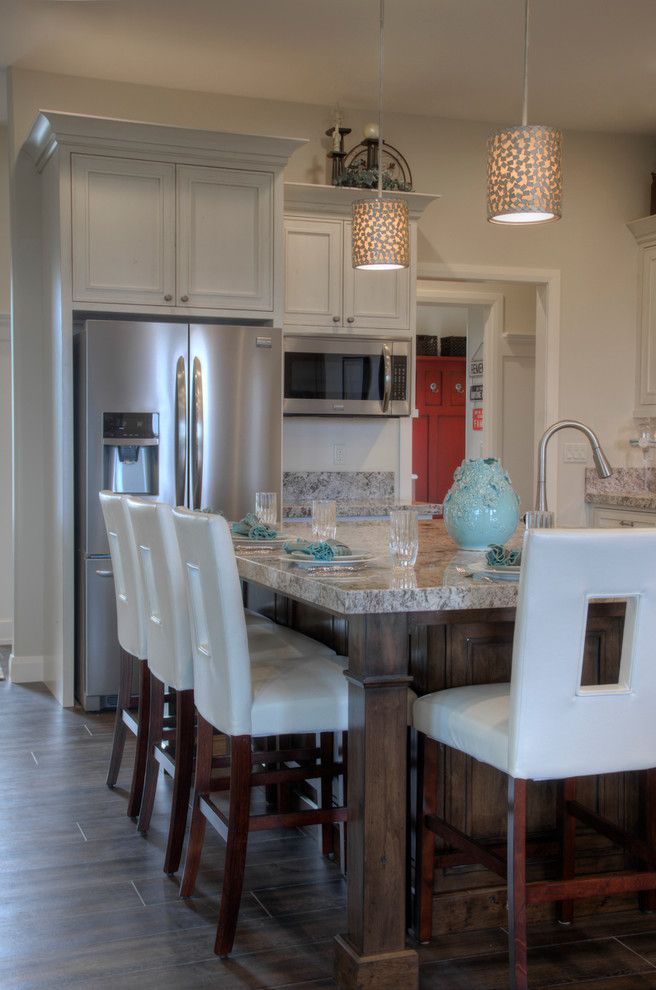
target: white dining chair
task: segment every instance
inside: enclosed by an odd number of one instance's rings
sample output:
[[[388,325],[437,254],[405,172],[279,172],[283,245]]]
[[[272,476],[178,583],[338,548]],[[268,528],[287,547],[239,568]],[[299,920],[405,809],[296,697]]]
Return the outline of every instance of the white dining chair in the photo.
[[[480,863],[507,879],[511,984],[513,990],[527,989],[526,907],[558,901],[560,920],[571,921],[574,898],[656,890],[656,665],[654,658],[656,632],[656,530],[540,530],[525,533],[514,637],[511,683],[458,687],[429,694],[415,701],[413,718],[419,737],[420,786],[423,790],[423,813],[418,816],[417,867],[420,941],[431,939],[434,871],[441,858],[435,855],[435,834],[462,853],[448,858],[451,865]],[[452,827],[439,813],[437,793],[444,793],[444,782],[438,779],[438,744],[453,748],[505,773],[508,784],[508,830],[506,860]],[[526,794],[527,780],[561,780],[560,821],[562,844],[562,876],[557,880],[526,881]],[[576,801],[576,777],[646,770],[646,837],[633,836]],[[583,674],[584,648],[589,605],[600,600],[626,603],[622,647],[616,683],[589,684]],[[631,854],[632,868],[617,874],[575,876],[575,833],[577,820],[594,829]],[[648,894],[650,909],[656,907],[654,892]]]
[[[142,580],[146,607],[148,652],[150,673],[150,711],[148,741],[148,755],[138,829],[143,835],[148,832],[154,805],[160,765],[173,778],[173,785],[164,871],[168,874],[174,873],[179,865],[183,847],[193,768],[194,742],[194,683],[189,626],[182,569],[170,504],[129,497],[127,502]],[[174,717],[166,716],[166,705],[174,709]]]
[[[178,508],[173,511],[184,571],[191,628],[198,731],[193,810],[181,892],[184,897],[192,894],[200,862],[206,819],[227,839],[223,886],[214,952],[226,957],[233,947],[243,882],[248,834],[253,830],[345,821],[347,808],[327,806],[315,809],[250,814],[251,788],[274,781],[299,782],[313,778],[332,779],[341,772],[341,764],[321,762],[318,747],[311,765],[287,767],[296,754],[253,752],[253,741],[260,737],[343,732],[347,727],[347,684],[344,675],[345,658],[327,654],[318,644],[314,655],[261,658],[252,657],[242,605],[240,584],[229,526],[223,518]],[[230,776],[222,781],[212,781],[214,730],[224,733],[229,738]],[[229,789],[229,812],[212,798],[212,790]],[[268,762],[285,768],[262,772],[256,765]]]
[[[117,620],[117,630],[120,649],[120,665],[115,724],[107,780],[107,784],[111,789],[115,786],[122,761],[128,729],[136,735],[136,747],[127,812],[128,816],[135,817],[139,814],[147,759],[147,749],[150,691],[147,658],[147,642],[143,590],[130,519],[124,496],[103,490],[99,496],[107,533],[113,574]],[[132,693],[135,664],[139,672],[139,685],[138,696],[135,700]],[[131,712],[136,705],[137,709],[136,719]]]

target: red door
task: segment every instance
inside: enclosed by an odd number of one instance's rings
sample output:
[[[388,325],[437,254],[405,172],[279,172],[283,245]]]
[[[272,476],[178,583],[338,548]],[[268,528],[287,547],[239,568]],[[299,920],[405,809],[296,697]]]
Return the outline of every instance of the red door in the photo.
[[[465,456],[465,410],[466,358],[417,357],[416,387],[418,418],[413,421],[413,473],[418,475],[415,492],[416,500],[441,503],[453,480],[453,473]]]

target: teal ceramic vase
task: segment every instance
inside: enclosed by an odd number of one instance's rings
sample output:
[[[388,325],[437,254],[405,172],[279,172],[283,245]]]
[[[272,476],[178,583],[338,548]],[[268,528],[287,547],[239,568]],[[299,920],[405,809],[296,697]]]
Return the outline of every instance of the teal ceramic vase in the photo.
[[[448,533],[460,548],[468,550],[486,549],[491,543],[502,544],[513,534],[519,522],[519,498],[499,460],[495,458],[465,459],[454,473],[454,482],[444,499],[444,521]]]

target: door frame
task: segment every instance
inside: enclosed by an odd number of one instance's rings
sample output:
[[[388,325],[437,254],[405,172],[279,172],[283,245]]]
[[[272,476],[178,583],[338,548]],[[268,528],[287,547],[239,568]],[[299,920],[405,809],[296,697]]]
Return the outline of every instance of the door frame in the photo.
[[[492,414],[498,407],[501,382],[501,364],[497,344],[503,335],[503,295],[488,291],[476,292],[475,282],[520,282],[536,284],[535,384],[534,430],[536,459],[539,440],[547,426],[559,420],[559,369],[561,290],[561,272],[556,269],[541,269],[430,263],[418,263],[416,280],[437,282],[429,287],[417,285],[417,303],[424,302],[471,305],[480,304],[490,306],[484,332],[484,360],[490,372],[486,405],[486,419],[494,426],[484,434],[484,451],[492,450],[492,440],[498,441],[500,425]],[[548,501],[558,512],[558,459],[556,445],[548,453],[547,490]],[[462,290],[440,286],[436,280],[458,280],[463,282]]]

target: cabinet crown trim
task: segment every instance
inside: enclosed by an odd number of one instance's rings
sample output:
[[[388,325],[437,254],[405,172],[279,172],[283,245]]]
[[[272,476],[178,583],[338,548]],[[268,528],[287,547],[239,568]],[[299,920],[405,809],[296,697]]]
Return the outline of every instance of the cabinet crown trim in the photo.
[[[643,244],[656,243],[656,215],[653,215],[628,222],[627,226],[639,244]]]
[[[350,214],[353,201],[360,199],[375,198],[377,194],[376,190],[345,187],[336,187],[331,185],[293,182],[284,182],[284,195],[285,213],[299,215],[311,213],[332,214],[343,217]],[[411,192],[387,191],[385,195],[405,200],[411,219],[417,220],[431,203],[441,198],[441,194],[430,194]]]
[[[215,165],[217,157],[225,163],[274,168],[283,168],[295,150],[307,143],[307,139],[232,133],[166,125],[113,118],[61,113],[55,111],[41,110],[23,147],[41,171],[58,146],[67,145],[99,153],[118,154],[123,158],[135,154],[151,158],[172,157],[183,161],[185,154],[200,158],[212,155]]]

